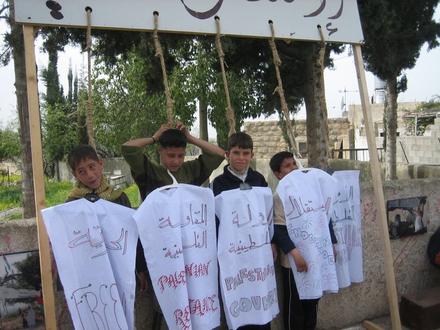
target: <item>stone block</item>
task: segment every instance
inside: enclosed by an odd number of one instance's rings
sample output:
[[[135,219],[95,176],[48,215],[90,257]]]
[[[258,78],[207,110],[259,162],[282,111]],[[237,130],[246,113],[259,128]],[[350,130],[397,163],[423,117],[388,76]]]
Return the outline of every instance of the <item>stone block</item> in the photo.
[[[411,328],[423,330],[432,330],[440,327],[440,286],[432,289],[426,290],[418,294],[409,294],[403,295],[400,304],[400,312],[402,324]]]

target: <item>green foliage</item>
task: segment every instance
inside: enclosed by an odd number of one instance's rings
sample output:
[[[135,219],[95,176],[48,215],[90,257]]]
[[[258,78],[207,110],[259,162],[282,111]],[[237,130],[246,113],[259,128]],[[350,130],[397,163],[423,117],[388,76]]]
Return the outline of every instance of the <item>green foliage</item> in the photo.
[[[20,186],[15,185],[11,186],[6,186],[0,185],[0,211],[3,211],[11,208],[15,208],[20,206],[21,204],[21,191]]]
[[[73,116],[70,112],[68,104],[56,103],[53,105],[47,105],[43,113],[43,146],[44,156],[46,163],[46,173],[52,177],[54,173],[53,167],[57,161],[62,160],[78,142],[77,135],[77,127],[75,121],[72,120]],[[49,167],[52,170],[48,170]]]
[[[64,181],[58,182],[50,180],[46,180],[45,186],[46,194],[45,202],[47,207],[58,205],[64,203],[73,186],[71,182]],[[1,186],[0,184],[0,211],[4,211],[13,208],[17,208],[21,206],[21,190],[19,185]],[[137,208],[141,203],[138,187],[134,183],[123,190],[127,195],[133,208]],[[7,216],[5,220],[21,219],[23,215],[19,212]]]
[[[93,86],[94,90],[94,123],[96,139],[99,146],[113,154],[119,154],[121,144],[134,137],[151,136],[166,119],[166,112],[165,97],[162,92],[148,93],[150,82],[144,79],[152,63],[141,56],[136,50],[129,52],[127,58],[120,57],[118,61],[112,66],[107,66],[102,58],[97,58],[94,71],[95,75]],[[177,118],[187,125],[192,123],[195,110],[195,102],[187,91],[188,87],[183,80],[179,70],[175,75],[170,77],[170,85],[174,102],[174,110]]]
[[[133,184],[124,189],[124,191],[128,197],[130,201],[132,208],[138,208],[141,203],[140,194],[137,185]]]
[[[21,149],[20,144],[19,133],[10,129],[0,129],[0,162],[8,159],[13,160],[20,156]]]

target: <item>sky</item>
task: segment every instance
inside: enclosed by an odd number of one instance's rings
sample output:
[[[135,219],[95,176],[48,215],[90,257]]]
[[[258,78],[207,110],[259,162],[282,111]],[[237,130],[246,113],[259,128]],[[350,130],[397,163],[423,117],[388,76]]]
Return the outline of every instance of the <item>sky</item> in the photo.
[[[348,50],[340,55],[334,55],[334,70],[326,69],[324,74],[326,90],[325,89],[328,114],[330,118],[341,117],[343,111],[342,106],[345,97],[347,106],[360,103],[357,79],[353,57]],[[422,49],[420,55],[414,68],[405,72],[408,79],[408,88],[406,92],[399,94],[398,102],[425,102],[440,94],[440,46],[428,52],[426,45]],[[17,121],[13,63],[5,67],[0,67],[0,127],[4,128],[8,125]],[[80,72],[86,65],[86,56],[74,47],[69,46],[60,54],[58,67],[61,83],[66,87],[69,63]],[[41,51],[41,41],[37,40],[35,48],[38,68],[41,69],[47,66],[47,55]],[[368,91],[370,97],[374,95],[375,79],[371,73],[366,72]],[[295,117],[295,119],[305,119],[305,109],[303,108]],[[6,30],[5,23],[0,22],[0,39]],[[436,11],[434,17],[436,21],[440,21],[440,5]],[[268,119],[277,119],[277,117],[269,117]],[[40,86],[40,92],[45,89]],[[258,118],[263,121],[266,118]]]

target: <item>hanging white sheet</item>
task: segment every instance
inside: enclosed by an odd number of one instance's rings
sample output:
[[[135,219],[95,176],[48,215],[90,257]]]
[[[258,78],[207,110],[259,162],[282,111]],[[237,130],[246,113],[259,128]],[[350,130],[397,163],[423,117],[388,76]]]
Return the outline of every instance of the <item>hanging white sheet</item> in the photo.
[[[186,184],[177,184],[158,188],[149,194],[134,216],[137,224],[154,290],[168,326],[171,329],[211,329],[220,325],[220,310],[218,296],[218,273],[216,243],[214,204],[213,192],[209,189]]]
[[[278,184],[277,191],[283,204],[289,236],[304,258],[308,266],[307,272],[297,272],[293,258],[289,254],[289,261],[292,268],[300,299],[316,299],[321,297],[324,292],[338,292],[338,285],[333,248],[329,228],[329,216],[337,191],[337,180],[322,170],[311,168],[294,170],[282,179]]]
[[[42,210],[42,215],[51,243],[58,271],[75,329],[134,329],[135,264],[136,246],[138,235],[136,225],[132,217],[134,210],[123,206],[100,199],[94,203],[84,199],[74,201]]]
[[[359,170],[348,170],[344,171],[335,171],[332,176],[338,180],[338,192],[333,204],[333,209],[330,215],[337,241],[336,269],[340,288],[346,287],[353,283],[359,283],[363,281],[363,267],[362,246],[361,223],[360,201]]]
[[[265,324],[269,322],[279,313],[273,256],[270,242],[273,235],[273,198],[270,188],[258,187],[247,190],[236,189],[223,192],[216,197],[216,214],[220,221],[218,237],[218,258],[220,270],[220,277],[223,303],[229,329],[235,329],[242,325],[253,324]]]

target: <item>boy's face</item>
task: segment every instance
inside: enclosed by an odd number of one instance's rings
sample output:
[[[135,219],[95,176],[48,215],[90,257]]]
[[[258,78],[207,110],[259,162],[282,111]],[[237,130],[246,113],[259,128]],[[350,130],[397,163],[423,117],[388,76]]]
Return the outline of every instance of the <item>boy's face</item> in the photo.
[[[228,158],[229,164],[232,168],[234,170],[239,173],[242,173],[247,170],[250,164],[250,162],[253,157],[253,153],[251,149],[249,148],[244,149],[239,147],[233,147],[228,151],[226,153],[226,157]]]
[[[285,176],[294,170],[298,168],[294,159],[292,158],[285,158],[282,162],[280,166],[280,170],[274,172],[275,176],[280,180]]]
[[[179,170],[182,165],[184,161],[185,155],[185,148],[183,147],[163,147],[159,148],[160,160],[163,166],[172,172],[175,172]]]
[[[103,160],[95,160],[87,158],[80,161],[77,165],[73,173],[76,179],[86,186],[91,189],[96,189],[100,186],[102,178],[103,168]]]

